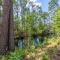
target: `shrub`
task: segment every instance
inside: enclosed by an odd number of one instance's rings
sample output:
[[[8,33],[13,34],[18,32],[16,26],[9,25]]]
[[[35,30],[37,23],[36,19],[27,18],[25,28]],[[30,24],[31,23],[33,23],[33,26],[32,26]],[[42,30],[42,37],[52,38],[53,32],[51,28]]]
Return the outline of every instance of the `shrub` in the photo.
[[[46,52],[43,56],[42,60],[50,60],[47,53]]]
[[[23,49],[17,49],[13,52],[10,52],[9,57],[8,55],[8,60],[23,60],[23,58],[25,54],[25,50]]]

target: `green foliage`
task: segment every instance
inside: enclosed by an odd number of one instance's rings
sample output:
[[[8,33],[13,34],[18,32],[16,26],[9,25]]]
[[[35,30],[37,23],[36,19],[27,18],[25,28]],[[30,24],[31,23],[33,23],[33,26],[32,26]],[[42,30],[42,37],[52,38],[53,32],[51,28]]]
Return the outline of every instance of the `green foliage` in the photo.
[[[24,54],[25,54],[25,50],[23,49],[17,49],[13,52],[10,52],[9,56],[8,54],[8,60],[23,60]]]
[[[2,0],[0,0],[0,5],[2,5]]]
[[[53,19],[54,23],[53,24],[53,28],[54,28],[56,32],[60,34],[60,6],[55,12]]]
[[[20,33],[19,26],[19,22],[17,17],[15,15],[14,20],[14,28],[15,38],[19,36],[19,31]]]
[[[16,4],[16,0],[12,0],[13,4]]]
[[[43,56],[42,60],[50,60],[47,53],[46,52]]]
[[[27,29],[26,30],[28,33],[31,33],[34,34],[37,33],[38,34],[38,33],[41,33],[46,27],[43,22],[44,22],[44,19],[46,18],[47,15],[47,13],[44,13],[44,14],[31,13],[31,14],[27,14],[27,15],[25,15],[26,17],[25,19],[24,18],[21,20],[23,24],[22,27]],[[25,24],[26,23],[26,24]],[[25,24],[25,25],[24,24]]]
[[[48,10],[49,8],[49,11],[53,10],[54,8],[58,6],[58,0],[51,0],[49,3]]]
[[[44,38],[43,42],[40,42],[40,48],[46,47],[47,44],[48,46],[48,38]]]

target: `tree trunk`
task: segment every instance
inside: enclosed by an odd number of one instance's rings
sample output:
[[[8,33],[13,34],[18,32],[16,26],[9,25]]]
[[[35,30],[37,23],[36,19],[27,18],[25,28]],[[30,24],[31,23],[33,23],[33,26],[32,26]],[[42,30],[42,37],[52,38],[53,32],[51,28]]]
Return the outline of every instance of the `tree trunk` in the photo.
[[[13,13],[12,4],[12,0],[4,0],[3,3],[4,3],[3,6],[3,13],[2,26],[1,34],[0,35],[1,35],[0,38],[0,55],[2,53],[3,54],[9,50],[14,49],[14,43],[13,30],[13,19],[12,21],[13,16],[12,11]]]

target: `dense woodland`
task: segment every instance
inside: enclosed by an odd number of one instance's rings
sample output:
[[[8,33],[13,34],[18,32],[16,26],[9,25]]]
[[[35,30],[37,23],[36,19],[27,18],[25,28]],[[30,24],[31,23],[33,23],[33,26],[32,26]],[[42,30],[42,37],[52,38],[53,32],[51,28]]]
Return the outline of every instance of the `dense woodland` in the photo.
[[[59,0],[50,0],[48,4],[48,10],[47,12],[43,11],[41,4],[38,3],[37,5],[36,2],[34,2],[31,0],[32,1],[28,0],[0,0],[0,60],[60,60],[60,6],[59,2],[58,4]]]

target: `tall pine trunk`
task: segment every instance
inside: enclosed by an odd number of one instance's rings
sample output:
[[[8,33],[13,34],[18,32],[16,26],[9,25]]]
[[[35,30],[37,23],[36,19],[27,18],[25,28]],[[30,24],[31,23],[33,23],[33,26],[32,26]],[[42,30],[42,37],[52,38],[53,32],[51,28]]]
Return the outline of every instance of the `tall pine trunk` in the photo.
[[[3,53],[3,54],[7,52],[9,50],[15,49],[14,48],[14,39],[13,35],[14,37],[13,33],[14,35],[13,30],[13,13],[12,4],[12,0],[4,0],[3,3],[4,3],[3,6],[3,13],[2,26],[1,34],[0,39],[0,54]]]

